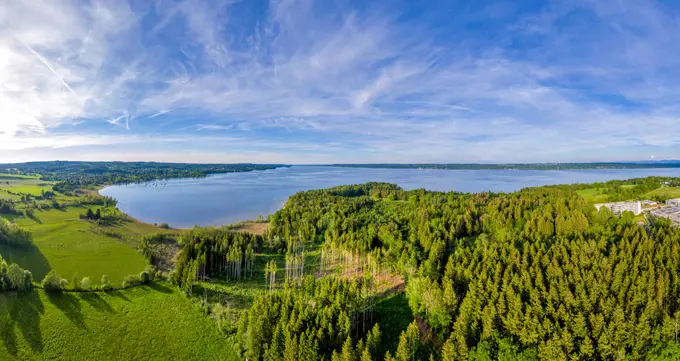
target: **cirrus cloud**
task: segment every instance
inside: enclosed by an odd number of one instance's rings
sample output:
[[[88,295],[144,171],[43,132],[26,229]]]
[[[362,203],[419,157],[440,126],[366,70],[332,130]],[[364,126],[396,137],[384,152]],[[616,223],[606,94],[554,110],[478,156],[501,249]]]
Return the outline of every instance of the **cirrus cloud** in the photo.
[[[364,162],[585,161],[675,157],[680,149],[680,108],[676,105],[680,78],[680,34],[679,11],[662,2],[621,0],[558,2],[478,2],[340,1],[331,3],[305,0],[107,2],[97,0],[52,2],[28,0],[0,3],[0,143],[0,159],[13,160],[10,150],[31,149],[36,158],[50,159],[53,147],[75,155],[82,146],[105,151],[128,144],[139,159],[183,160],[188,151],[211,155],[210,159],[250,161],[274,154],[288,162]],[[228,137],[232,143],[221,142],[214,137]],[[172,144],[171,152],[159,151]]]

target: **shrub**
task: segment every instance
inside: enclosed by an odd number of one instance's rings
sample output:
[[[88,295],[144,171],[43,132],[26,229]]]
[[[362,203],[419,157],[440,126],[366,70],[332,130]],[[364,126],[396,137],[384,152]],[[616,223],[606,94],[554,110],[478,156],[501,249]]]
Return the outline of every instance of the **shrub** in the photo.
[[[102,290],[106,290],[110,289],[110,285],[109,280],[107,275],[103,275],[100,282],[100,287]]]
[[[68,282],[63,279],[52,269],[44,278],[41,283],[43,288],[46,292],[58,292],[62,290],[63,282]]]
[[[0,255],[0,291],[23,291],[32,289],[32,274],[28,271],[22,269],[19,265],[12,263],[8,264]]]
[[[141,280],[140,275],[129,275],[125,277],[124,277],[122,285],[123,288],[125,288],[141,284]]]
[[[30,271],[26,270],[24,270],[24,276],[25,290],[29,290],[33,288],[33,279],[32,274]]]
[[[6,277],[7,277],[9,289],[20,291],[24,291],[25,287],[24,270],[19,267],[16,263],[11,263],[7,269]]]
[[[28,247],[32,245],[32,236],[30,232],[22,229],[18,227],[15,223],[0,220],[0,244],[6,244],[10,246],[21,247]]]
[[[72,289],[75,290],[80,290],[81,288],[80,284],[80,280],[77,275],[74,274],[72,280]]]
[[[166,229],[171,229],[171,228],[168,223],[167,223],[164,222],[160,224],[159,228]]]
[[[84,290],[90,290],[92,285],[91,279],[88,277],[84,277],[80,283],[81,283],[81,288]]]
[[[156,279],[156,273],[157,275],[158,271],[154,266],[150,265],[146,267],[144,271],[145,272],[149,275],[149,281],[154,281],[155,277]]]
[[[142,271],[139,275],[139,280],[141,284],[146,284],[150,282],[150,277],[149,273],[146,272],[148,271]]]

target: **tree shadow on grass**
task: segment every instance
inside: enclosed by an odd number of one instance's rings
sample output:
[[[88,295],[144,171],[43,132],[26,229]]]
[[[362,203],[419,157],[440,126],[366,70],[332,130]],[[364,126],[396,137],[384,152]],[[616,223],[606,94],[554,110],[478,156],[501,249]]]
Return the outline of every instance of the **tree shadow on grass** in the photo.
[[[22,294],[18,296],[19,301],[15,306],[14,312],[12,314],[13,319],[21,331],[24,338],[29,344],[33,351],[41,352],[43,349],[42,336],[40,328],[40,318],[43,313],[44,315],[44,306],[36,290]]]
[[[29,215],[28,218],[32,220],[38,224],[43,224],[43,223],[34,213],[33,215]]]
[[[85,324],[81,306],[78,298],[69,293],[47,293],[47,296],[50,302],[67,316],[71,322],[72,322],[78,327],[87,330],[87,328]]]
[[[39,282],[52,269],[48,261],[38,248],[37,246],[33,245],[26,247],[15,247],[4,245],[0,245],[0,253],[5,260],[9,263],[16,263],[22,268],[30,271],[33,275],[33,279]]]
[[[14,301],[11,300],[12,295],[0,295],[0,337],[2,338],[4,346],[8,353],[14,356],[16,356],[18,352],[17,343],[17,338],[14,330],[15,328],[15,322],[10,316],[10,310],[12,310],[14,306]]]
[[[84,292],[80,294],[80,298],[86,302],[92,307],[97,310],[103,312],[111,313],[115,313],[115,310],[102,298],[97,293],[93,292]]]
[[[173,293],[173,290],[165,285],[154,282],[150,282],[147,286],[152,289],[159,292],[168,294]]]
[[[23,337],[34,352],[42,352],[43,348],[42,335],[40,327],[40,320],[41,314],[44,314],[44,306],[36,290],[24,293],[11,293],[4,297],[1,303],[0,309],[8,309],[6,315],[0,322],[1,327],[0,329],[6,348],[11,354],[16,355],[17,349],[17,338],[15,334],[15,326],[19,328]]]
[[[118,290],[114,290],[116,291],[107,291],[107,294],[121,299],[128,302],[132,302],[131,300],[120,291]]]

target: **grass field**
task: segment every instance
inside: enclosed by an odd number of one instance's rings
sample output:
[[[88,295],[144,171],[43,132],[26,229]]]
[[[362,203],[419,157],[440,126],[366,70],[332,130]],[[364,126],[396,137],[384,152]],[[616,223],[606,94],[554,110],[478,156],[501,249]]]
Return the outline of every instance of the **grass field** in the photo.
[[[29,194],[35,196],[40,196],[42,191],[46,192],[52,190],[52,184],[34,177],[14,178],[1,177],[4,174],[0,174],[0,197],[7,199],[13,196],[7,192],[9,191],[16,194]]]
[[[31,271],[38,282],[50,269],[54,269],[63,277],[70,281],[74,274],[81,278],[87,276],[97,283],[103,275],[107,275],[111,282],[120,282],[124,276],[138,273],[145,268],[146,262],[135,248],[135,241],[139,235],[151,233],[157,229],[153,226],[131,222],[109,227],[101,227],[91,222],[80,220],[79,215],[86,212],[86,208],[71,207],[64,210],[51,209],[46,211],[35,212],[35,219],[19,218],[14,221],[23,228],[32,232],[35,247],[24,249],[4,246],[0,246],[0,253],[5,259]]]
[[[13,179],[17,179],[21,180],[22,179],[39,179],[39,177],[37,176],[26,175],[14,174],[0,173],[0,181],[8,180]]]
[[[0,346],[0,360],[20,360],[24,361],[41,360],[194,360],[238,360],[228,342],[219,332],[211,319],[201,312],[197,306],[181,294],[162,284],[153,285],[108,293],[78,293],[46,294],[39,290],[24,294],[0,294],[0,338],[3,342]]]
[[[641,195],[636,198],[643,199],[651,199],[656,196],[656,197],[669,198],[680,198],[680,187],[662,187],[655,190]],[[579,189],[576,193],[582,196],[587,202],[592,203],[600,203],[607,202],[607,196],[599,193],[604,189],[596,188],[580,190]]]
[[[662,187],[650,192],[645,194],[645,197],[650,197],[655,195],[658,196],[665,198],[680,198],[680,187]]]
[[[592,188],[590,189],[585,189],[576,191],[576,193],[582,196],[587,202],[592,203],[601,203],[607,201],[607,196],[599,193],[603,190],[599,188]]]

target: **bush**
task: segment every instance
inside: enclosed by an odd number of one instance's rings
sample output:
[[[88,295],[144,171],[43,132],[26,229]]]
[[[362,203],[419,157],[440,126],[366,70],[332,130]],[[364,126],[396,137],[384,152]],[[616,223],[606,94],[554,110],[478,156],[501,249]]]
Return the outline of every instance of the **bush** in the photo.
[[[141,284],[142,282],[140,276],[141,275],[127,275],[123,280],[122,287],[125,288]]]
[[[107,275],[103,275],[100,282],[100,287],[102,290],[106,290],[110,289],[110,285],[109,280]]]
[[[6,277],[8,281],[9,288],[19,291],[23,291],[25,287],[24,276],[24,270],[20,268],[17,264],[13,263],[7,268]]]
[[[80,290],[81,288],[80,284],[80,280],[77,275],[74,274],[72,280],[72,289],[75,290]]]
[[[150,282],[150,277],[151,277],[147,271],[142,271],[139,275],[139,280],[141,284],[146,284]]]
[[[91,279],[88,277],[84,277],[80,283],[81,283],[81,288],[84,290],[90,290],[92,285]]]
[[[64,282],[67,286],[68,282],[64,279],[62,279],[60,275],[53,270],[51,270],[44,278],[41,283],[42,287],[47,292],[58,292],[63,290]]]
[[[162,223],[159,226],[159,228],[166,229],[171,229],[171,228],[168,223],[164,223],[166,222]]]
[[[22,229],[18,227],[15,223],[0,220],[0,244],[5,244],[10,246],[21,247],[28,247],[33,244],[32,240],[32,236],[30,232]]]
[[[19,291],[19,292],[32,289],[32,275],[29,271],[22,269],[19,265],[12,263],[8,264],[0,255],[0,291]]]
[[[145,272],[149,275],[149,281],[154,281],[158,272],[158,271],[154,266],[150,265],[146,267],[144,271]]]
[[[25,285],[24,289],[27,290],[29,290],[33,288],[33,279],[32,274],[30,271],[26,270],[24,270],[24,281]]]

